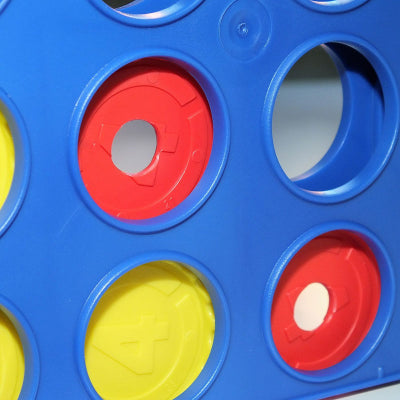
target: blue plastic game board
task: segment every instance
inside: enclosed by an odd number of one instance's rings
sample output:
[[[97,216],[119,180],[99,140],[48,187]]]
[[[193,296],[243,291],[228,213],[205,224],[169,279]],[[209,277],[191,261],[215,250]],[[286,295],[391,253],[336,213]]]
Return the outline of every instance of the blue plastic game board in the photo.
[[[396,0],[138,0],[116,11],[101,0],[40,1],[0,0],[0,109],[9,124],[15,150],[15,168],[11,189],[0,213],[0,305],[17,331],[23,348],[25,370],[20,400],[122,399],[129,400],[172,399],[145,390],[130,394],[117,378],[115,392],[106,395],[93,383],[85,362],[85,335],[94,309],[111,285],[133,268],[168,259],[185,267],[199,278],[211,299],[216,323],[211,352],[203,368],[182,393],[171,388],[178,383],[167,380],[172,368],[159,381],[183,400],[200,399],[317,399],[400,379],[400,308],[398,292],[400,264],[400,150],[397,144],[400,107],[400,2]],[[178,201],[173,195],[160,200],[166,210],[147,219],[106,212],[93,197],[80,164],[80,133],[96,95],[121,71],[125,74],[165,65],[159,74],[177,73],[205,94],[212,119],[212,145],[205,167],[190,191]],[[322,161],[303,176],[290,181],[281,168],[274,149],[272,120],[275,98],[285,76],[298,59],[318,45],[325,45],[341,75],[344,99],[342,120],[336,140]],[[369,287],[368,278],[350,283],[352,272],[340,271],[341,288],[325,283],[331,297],[329,316],[334,322],[343,304],[360,307],[364,320],[350,307],[346,317],[365,324],[358,334],[342,325],[331,330],[328,319],[314,332],[288,334],[288,328],[275,328],[278,286],[298,253],[309,244],[328,237],[334,241],[322,253],[340,257],[339,264],[347,262],[352,251],[358,251],[377,265],[379,283]],[[320,355],[314,360],[292,362],[281,349],[279,335],[287,349],[317,346]],[[156,357],[148,366],[130,367],[115,355],[115,363],[132,379],[147,379],[159,365]],[[172,338],[172,328],[157,320],[157,331],[151,342],[151,357]],[[141,339],[131,339],[123,357],[140,354]],[[0,360],[0,393],[9,376]],[[112,348],[98,349],[108,361],[113,360]],[[161,157],[169,157],[176,149],[168,142]],[[158,74],[146,76],[148,86],[158,84]],[[168,121],[154,121],[169,134]],[[377,299],[376,309],[367,310],[370,299]],[[99,171],[99,185],[110,179]],[[138,183],[145,192],[151,184],[143,180]],[[142,315],[141,323],[149,322],[155,315]],[[321,282],[330,277],[322,275],[308,282]],[[317,337],[325,329],[323,349]],[[329,335],[337,360],[329,353]],[[157,115],[160,106],[155,101],[152,115]],[[97,142],[85,154],[98,151]],[[333,336],[345,335],[338,345]],[[313,351],[305,350],[305,358],[314,356]],[[287,306],[290,314],[293,306],[288,296]],[[358,261],[352,261],[351,268],[358,270]],[[334,303],[345,292],[343,303]],[[193,150],[194,163],[201,156]],[[360,257],[362,267],[370,264]],[[177,95],[182,107],[188,105]],[[183,128],[183,136],[192,130]],[[181,362],[181,354],[172,361]]]

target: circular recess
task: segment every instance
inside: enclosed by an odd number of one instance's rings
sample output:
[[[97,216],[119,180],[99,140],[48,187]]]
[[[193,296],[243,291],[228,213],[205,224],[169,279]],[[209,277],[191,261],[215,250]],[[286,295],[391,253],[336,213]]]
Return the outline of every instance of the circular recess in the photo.
[[[10,190],[14,174],[15,164],[15,153],[12,135],[4,115],[0,112],[0,210],[7,198]]]
[[[342,117],[343,105],[343,92],[341,79],[338,71],[332,59],[322,46],[318,46],[299,59],[286,76],[279,90],[275,103],[273,117],[273,128],[272,133],[275,152],[281,167],[287,176],[293,181],[317,165],[326,154],[333,143],[338,131]]]
[[[97,204],[105,211],[111,215],[129,220],[138,220],[156,217],[168,211],[186,199],[193,190],[203,175],[210,157],[213,139],[213,127],[211,114],[207,100],[202,90],[188,73],[169,62],[148,60],[125,67],[110,77],[94,96],[86,112],[81,129],[78,148],[80,169],[85,186]],[[144,120],[153,126],[157,135],[157,148],[149,166],[139,173],[127,174],[115,165],[112,158],[112,147],[117,135],[125,124],[133,120]]]
[[[89,87],[83,94],[72,124],[73,138],[71,150],[74,173],[80,191],[90,207],[105,220],[123,229],[138,231],[159,230],[181,221],[198,209],[211,193],[222,173],[228,149],[227,117],[218,91],[203,71],[183,62],[174,62],[164,59],[146,58],[135,62],[110,66],[110,72],[102,70],[99,81],[95,81],[95,87]],[[123,151],[123,161],[129,166],[132,160],[146,163],[149,159],[151,163],[139,172],[131,173],[115,163],[115,145],[121,132],[139,123],[145,126],[151,143],[155,132],[156,148],[144,148],[134,149],[127,146]]]
[[[283,256],[267,289],[266,334],[273,353],[285,370],[303,379],[313,381],[323,381],[335,379],[348,373],[366,360],[380,341],[389,322],[393,307],[394,285],[393,277],[386,254],[377,239],[361,228],[332,230],[325,232],[321,229],[306,234],[293,244]]]
[[[39,358],[36,343],[31,328],[19,311],[4,297],[0,296],[0,398],[6,400],[31,399],[35,398],[39,380]]]
[[[0,309],[0,352],[1,356],[0,361],[0,398],[3,400],[18,400],[22,387],[25,371],[25,363],[22,343],[15,327],[6,314]]]
[[[358,7],[370,0],[295,0],[303,5],[312,9],[323,12],[329,12],[333,13],[338,12],[344,12]]]
[[[299,90],[299,83],[285,83],[292,86],[292,95],[283,94],[286,104],[281,103],[280,91],[287,91],[287,87],[282,84],[297,61],[315,47],[315,43],[308,44],[297,49],[282,65],[267,95],[265,114],[267,151],[273,166],[284,183],[295,193],[311,201],[326,203],[342,201],[352,197],[364,190],[374,181],[383,169],[392,151],[397,137],[399,116],[398,97],[393,79],[383,59],[365,43],[357,44],[344,37],[343,42],[328,41],[323,46],[335,64],[340,75],[343,92],[343,109],[339,123],[337,118],[340,114],[341,102],[338,84],[329,79],[322,81],[317,86],[312,79],[303,80]],[[281,142],[286,138],[279,137],[281,114],[282,108],[288,110],[291,116],[291,131],[289,137],[296,137],[295,142],[286,145],[294,151],[285,153],[296,155],[297,148],[299,158],[308,159],[307,170],[294,177],[289,168],[295,169],[296,162],[290,159],[283,163]],[[314,110],[307,111],[304,106],[308,103],[314,105]],[[316,98],[325,99],[317,104]],[[333,129],[338,125],[336,135]],[[326,135],[322,140],[319,136]],[[320,118],[326,113],[326,118]],[[333,112],[334,106],[338,111]],[[305,112],[309,114],[306,119]]]
[[[378,309],[381,293],[379,270],[374,254],[363,240],[348,232],[338,231],[320,236],[307,243],[292,259],[286,267],[276,289],[272,306],[271,323],[274,341],[281,356],[291,367],[302,370],[314,371],[328,368],[340,362],[354,351],[364,339],[371,327]],[[296,305],[309,287],[317,282],[329,291],[329,308],[323,320],[314,330],[303,329],[296,322],[294,315]],[[311,306],[309,312],[314,313]]]
[[[161,1],[147,0],[135,0],[131,1],[121,0],[91,0],[95,6],[107,15],[122,22],[140,26],[155,26],[169,23],[181,18],[188,14],[201,4],[205,0],[165,0]]]
[[[30,159],[30,154],[25,125],[16,107],[11,101],[9,96],[0,89],[0,236],[5,232],[17,214],[22,204],[26,191],[29,177]]]
[[[110,399],[173,400],[188,389],[197,394],[206,390],[222,363],[227,344],[227,332],[226,305],[222,303],[219,291],[202,273],[185,264],[173,261],[162,260],[145,263],[127,271],[121,272],[103,287],[100,293],[94,293],[95,301],[84,314],[84,321],[81,333],[84,338],[80,346],[84,347],[84,378],[90,392],[96,398]]]

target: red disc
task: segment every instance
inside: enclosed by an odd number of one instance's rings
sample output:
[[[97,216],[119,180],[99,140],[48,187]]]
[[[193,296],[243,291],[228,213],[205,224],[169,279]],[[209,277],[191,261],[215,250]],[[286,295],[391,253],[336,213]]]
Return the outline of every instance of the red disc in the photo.
[[[170,210],[182,202],[193,190],[201,178],[207,166],[211,151],[213,139],[213,129],[211,113],[206,97],[197,82],[186,72],[170,62],[150,59],[131,64],[114,73],[98,90],[88,107],[81,126],[78,151],[80,169],[85,186],[96,203],[105,211],[114,216],[126,219],[137,220],[158,216]],[[118,169],[112,161],[111,150],[114,138],[121,127],[129,121],[142,120],[151,124],[156,131],[157,143],[155,154],[149,166],[139,173],[130,175]]]
[[[359,346],[371,328],[379,306],[381,291],[380,275],[376,259],[371,249],[361,238],[347,231],[333,231],[312,240],[299,251],[288,264],[277,286],[273,300],[271,322],[273,338],[278,351],[287,364],[299,370],[314,371],[330,367],[345,359]],[[312,283],[322,284],[329,292],[329,308],[322,324],[312,331],[302,330],[295,321],[294,316],[295,303],[302,291]]]

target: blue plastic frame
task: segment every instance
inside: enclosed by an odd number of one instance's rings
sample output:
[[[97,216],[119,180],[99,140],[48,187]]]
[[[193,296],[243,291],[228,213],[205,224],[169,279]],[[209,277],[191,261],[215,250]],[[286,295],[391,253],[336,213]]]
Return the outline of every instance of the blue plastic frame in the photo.
[[[194,399],[198,399],[205,393],[216,378],[222,367],[228,350],[230,337],[230,319],[228,306],[222,289],[217,280],[209,270],[196,260],[183,254],[168,252],[157,252],[159,253],[142,254],[133,259],[128,260],[116,267],[109,273],[105,276],[88,297],[81,314],[77,335],[76,350],[76,357],[79,371],[87,391],[94,400],[101,400],[90,381],[86,368],[84,352],[85,341],[87,328],[92,314],[100,298],[112,284],[126,273],[136,267],[153,261],[168,260],[180,263],[197,275],[204,285],[210,295],[213,305],[216,318],[215,336],[213,345],[210,356],[201,374],[193,385],[178,398],[183,400]]]
[[[0,213],[0,302],[17,327],[24,342],[28,373],[20,400],[63,400],[96,398],[86,377],[82,353],[85,329],[91,306],[114,278],[140,263],[161,258],[175,259],[197,270],[213,296],[218,326],[223,326],[205,370],[181,398],[186,400],[203,399],[317,399],[400,379],[400,348],[397,344],[400,328],[399,288],[400,278],[400,204],[400,149],[397,140],[400,122],[400,43],[398,39],[400,6],[399,0],[375,0],[320,4],[306,0],[259,0],[256,14],[250,0],[182,1],[176,13],[162,14],[163,18],[137,19],[106,6],[101,0],[68,1],[35,1],[13,0],[0,2],[0,28],[6,38],[0,42],[0,106],[10,125],[16,148],[16,174],[10,194]],[[194,192],[178,207],[163,216],[147,221],[133,222],[117,220],[100,210],[84,188],[77,161],[77,147],[80,123],[89,100],[103,81],[122,66],[146,57],[161,57],[179,64],[197,80],[207,96],[212,112],[215,139],[209,166]],[[376,252],[386,290],[373,329],[356,352],[333,369],[307,376],[286,366],[277,355],[269,333],[269,311],[276,280],[294,251],[314,236],[331,229],[347,229],[360,233]],[[377,113],[382,128],[373,127],[369,138],[376,138],[376,160],[366,167],[365,177],[357,174],[344,190],[319,195],[306,191],[285,177],[276,158],[270,133],[275,96],[287,72],[299,57],[320,43],[346,44],[361,59],[369,60],[367,69],[355,68],[331,46],[346,86],[346,77],[362,82],[363,100],[368,93],[379,100]],[[343,119],[343,136],[361,132],[366,120],[359,118],[356,130]],[[345,163],[337,163],[336,174],[344,178],[349,172]],[[374,84],[366,71],[379,77],[382,97]],[[352,109],[357,93],[351,92],[345,106]],[[163,0],[159,8],[173,0]]]

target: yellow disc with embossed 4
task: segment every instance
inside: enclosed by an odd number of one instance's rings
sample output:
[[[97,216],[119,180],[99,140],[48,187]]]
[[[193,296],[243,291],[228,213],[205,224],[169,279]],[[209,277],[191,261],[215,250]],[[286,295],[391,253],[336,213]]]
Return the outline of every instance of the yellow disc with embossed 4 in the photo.
[[[214,311],[209,294],[197,276],[180,264],[172,261],[156,261],[135,268],[120,278],[110,287],[99,301],[89,323],[85,345],[85,357],[88,374],[94,387],[100,396],[106,400],[171,400],[176,398],[194,382],[204,367],[210,353],[214,339],[215,325]]]
[[[24,357],[22,345],[18,334],[14,326],[4,312],[0,310],[0,400],[17,400],[21,391],[24,377],[25,367]]]
[[[0,209],[5,201],[9,193],[14,173],[15,163],[15,157],[14,146],[12,138],[11,133],[4,115],[0,111]]]

